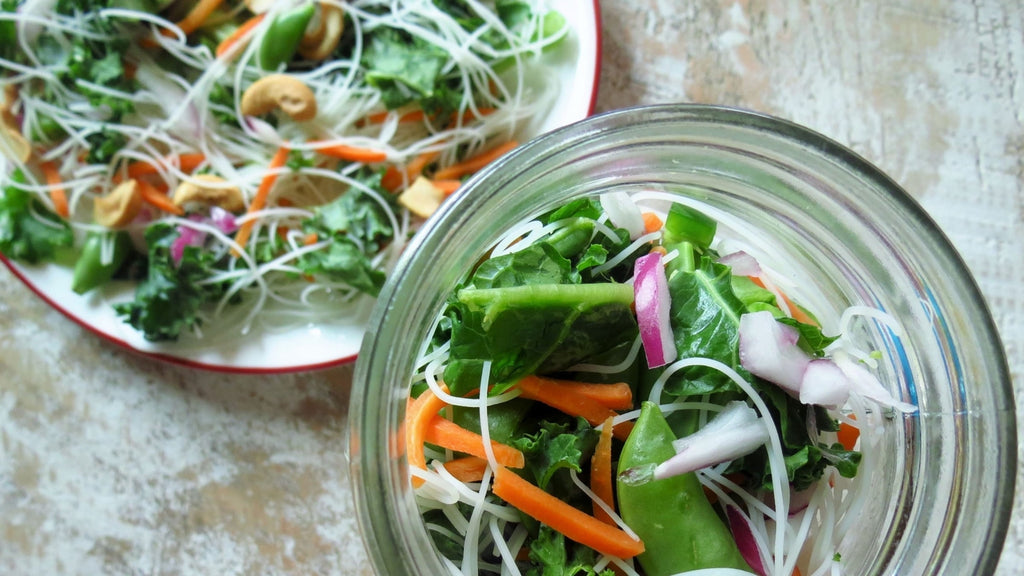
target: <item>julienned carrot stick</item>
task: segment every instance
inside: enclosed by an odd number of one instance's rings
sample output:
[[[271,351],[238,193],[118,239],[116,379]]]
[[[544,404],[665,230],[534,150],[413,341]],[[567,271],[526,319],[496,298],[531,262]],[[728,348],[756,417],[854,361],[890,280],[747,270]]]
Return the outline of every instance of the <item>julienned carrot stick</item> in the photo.
[[[248,213],[259,211],[265,206],[269,194],[278,178],[278,174],[273,171],[284,166],[287,161],[290,151],[287,146],[282,146],[277,150],[268,167],[268,172],[264,177],[248,209]],[[249,220],[240,227],[235,238],[236,243],[244,249],[250,235],[254,222],[253,220]]]
[[[422,173],[422,171],[440,155],[441,151],[428,151],[420,154],[407,164],[404,170],[392,166],[387,170],[382,178],[381,184],[387,190],[394,192],[406,181],[411,182]]]
[[[608,418],[604,423],[591,463],[590,480],[590,486],[593,492],[610,507],[614,508],[614,504],[612,464],[612,418]],[[595,502],[593,506],[594,516],[607,524],[615,525],[614,521],[608,513]]]
[[[48,161],[42,163],[40,167],[43,173],[47,183],[51,188],[49,194],[55,210],[58,215],[65,219],[69,217],[69,208],[65,189],[63,187],[63,183],[58,171],[53,162]]]
[[[185,18],[176,24],[186,35],[190,34],[199,28],[216,9],[221,4],[223,0],[200,0],[195,5],[188,13]]]
[[[792,301],[785,293],[780,290],[779,293],[789,309],[792,318],[802,323],[818,326],[818,322]],[[754,276],[748,276],[749,279],[761,288],[765,288],[764,283],[758,278]]]
[[[444,463],[444,468],[458,480],[465,483],[478,482],[482,480],[488,464],[486,460],[475,456],[468,456],[451,460]]]
[[[859,429],[849,424],[841,422],[837,434],[837,440],[847,450],[853,450],[859,437]]]
[[[601,553],[624,559],[636,556],[644,552],[644,543],[633,539],[623,531],[579,510],[551,495],[505,468],[500,467],[495,472],[493,492],[509,504],[574,541],[589,547]]]
[[[144,180],[137,180],[140,194],[145,202],[163,211],[180,216],[184,214],[184,209],[173,203],[165,194],[150,183]]]
[[[344,145],[338,144],[323,144],[316,147],[316,151],[324,155],[348,161],[356,162],[369,163],[384,162],[387,158],[387,154],[381,151]]]
[[[482,435],[468,430],[449,420],[436,415],[428,424],[425,431],[425,442],[432,444],[457,452],[479,457],[486,458]],[[522,468],[525,464],[525,458],[521,451],[510,446],[493,441],[490,442],[496,462],[501,465],[513,468]]]
[[[401,114],[398,119],[398,123],[406,123],[422,121],[426,117],[425,112],[421,109],[417,109]],[[391,111],[384,111],[370,114],[366,118],[359,122],[360,125],[379,124],[384,123]]]
[[[581,395],[589,398],[612,410],[628,410],[633,408],[632,390],[625,382],[613,383],[592,383],[563,380],[547,379],[555,382]]]
[[[261,23],[266,14],[259,14],[251,18],[241,25],[218,45],[215,50],[215,57],[220,58],[228,52],[248,33]]]
[[[510,141],[506,143],[461,162],[437,171],[434,177],[439,180],[454,179],[458,179],[462,177],[473,173],[481,169],[518,146],[517,141]]]
[[[459,180],[432,180],[431,182],[435,187],[443,192],[447,196],[453,194],[463,183]]]
[[[663,225],[661,218],[656,214],[652,212],[646,212],[642,214],[644,224],[645,233],[651,233],[660,230]]]
[[[522,397],[540,402],[570,415],[582,417],[591,424],[595,426],[616,415],[613,410],[565,385],[557,381],[531,375],[520,380],[516,385],[521,391]],[[625,440],[634,426],[632,422],[623,422],[614,427],[613,435],[621,440]]]
[[[176,157],[178,167],[182,172],[189,173],[193,171],[207,159],[203,153],[185,153]],[[148,162],[138,161],[129,164],[127,168],[127,177],[131,179],[136,179],[148,175],[156,174],[159,172],[157,166]],[[165,166],[169,166],[173,165],[174,157],[167,157],[160,162]]]
[[[426,461],[424,450],[425,439],[429,425],[441,409],[445,406],[445,402],[427,388],[419,397],[409,403],[405,419],[406,441],[406,451],[410,467],[426,470]],[[412,476],[412,484],[415,488],[423,484],[422,478]],[[447,388],[442,385],[442,390],[447,393]]]

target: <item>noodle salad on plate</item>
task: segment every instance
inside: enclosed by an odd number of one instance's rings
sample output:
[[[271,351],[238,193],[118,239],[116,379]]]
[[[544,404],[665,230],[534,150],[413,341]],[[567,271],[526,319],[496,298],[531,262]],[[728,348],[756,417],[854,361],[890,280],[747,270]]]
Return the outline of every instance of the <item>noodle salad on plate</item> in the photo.
[[[467,177],[538,132],[584,117],[590,109],[565,105],[564,61],[579,52],[566,11],[537,0],[332,1],[102,0],[3,0],[0,4],[0,153],[0,254],[13,270],[54,305],[98,332],[140,350],[213,367],[281,368],[320,365],[355,356],[369,308],[408,238]],[[308,347],[290,358],[262,362],[275,340],[298,330],[313,335]]]

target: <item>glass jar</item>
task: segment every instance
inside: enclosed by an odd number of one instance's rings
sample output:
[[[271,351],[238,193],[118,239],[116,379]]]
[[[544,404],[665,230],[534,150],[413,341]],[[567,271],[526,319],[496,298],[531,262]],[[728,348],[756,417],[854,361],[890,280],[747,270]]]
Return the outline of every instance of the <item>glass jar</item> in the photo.
[[[671,191],[745,223],[747,227],[772,238],[771,251],[786,261],[787,276],[814,289],[816,300],[807,304],[822,318],[837,317],[848,305],[861,304],[885,310],[905,328],[899,337],[876,322],[858,335],[883,352],[878,375],[895,396],[919,406],[919,413],[897,416],[887,422],[872,477],[859,479],[872,485],[876,494],[861,511],[865,530],[852,530],[841,546],[846,574],[988,574],[995,569],[1010,517],[1017,452],[1012,388],[1003,349],[981,293],[949,241],[915,201],[871,164],[833,141],[797,125],[750,112],[698,105],[670,105],[628,109],[594,117],[531,141],[478,174],[426,224],[407,249],[379,299],[357,362],[351,409],[351,470],[364,538],[378,574],[441,574],[442,568],[417,512],[405,459],[401,424],[415,361],[447,297],[473,265],[511,224],[535,216],[580,195],[645,188]]]

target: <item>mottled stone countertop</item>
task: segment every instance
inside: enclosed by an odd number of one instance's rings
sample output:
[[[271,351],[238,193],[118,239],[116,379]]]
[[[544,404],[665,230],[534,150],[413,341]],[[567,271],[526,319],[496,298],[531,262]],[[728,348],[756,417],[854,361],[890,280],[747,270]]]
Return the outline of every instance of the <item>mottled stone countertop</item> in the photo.
[[[0,266],[0,573],[12,575],[78,574],[370,574],[356,527],[344,448],[351,366],[310,374],[257,377],[201,372],[140,358],[95,337],[44,304]],[[1024,389],[1024,9],[1018,0],[764,0],[605,0],[599,111],[643,103],[686,101],[742,106],[797,121],[842,142],[880,166],[922,203],[959,249],[978,280],[1002,334],[1018,396]],[[1019,468],[1014,519],[998,571],[1001,576],[1024,573],[1024,476]],[[1018,405],[1017,420],[1024,426],[1024,408]]]

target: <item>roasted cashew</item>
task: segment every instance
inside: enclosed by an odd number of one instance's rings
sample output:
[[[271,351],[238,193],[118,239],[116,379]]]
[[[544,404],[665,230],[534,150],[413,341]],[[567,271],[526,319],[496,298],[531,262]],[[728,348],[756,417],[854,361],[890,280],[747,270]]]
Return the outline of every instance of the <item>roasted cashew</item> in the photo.
[[[245,3],[249,11],[255,14],[261,14],[267,12],[274,4],[276,0],[245,0]]]
[[[93,215],[96,222],[109,228],[120,228],[131,222],[138,213],[143,203],[143,199],[136,180],[132,179],[121,183],[113,189],[110,193],[95,200]]]
[[[241,110],[244,115],[251,116],[257,116],[265,114],[278,107],[294,120],[299,121],[305,121],[313,119],[317,113],[317,104],[315,96],[311,89],[303,82],[291,76],[280,74],[274,74],[262,78],[254,83],[244,92],[241,102]]]
[[[439,208],[445,196],[443,191],[437,187],[429,179],[419,176],[398,198],[398,202],[415,214],[423,218],[428,218]]]
[[[173,196],[173,203],[178,206],[184,206],[190,203],[200,203],[211,206],[218,206],[230,212],[242,212],[246,206],[240,188],[232,186],[228,187],[222,186],[226,181],[220,177],[208,174],[194,176],[194,180],[213,185],[207,186],[186,181],[179,184]]]
[[[27,163],[31,157],[32,149],[30,144],[19,131],[5,125],[0,125],[0,152],[14,160],[22,164]]]
[[[329,3],[321,2],[317,14],[314,18],[317,23],[315,27],[311,24],[299,45],[298,51],[301,56],[309,60],[318,61],[326,59],[338,45],[344,29],[344,13],[340,7]]]

